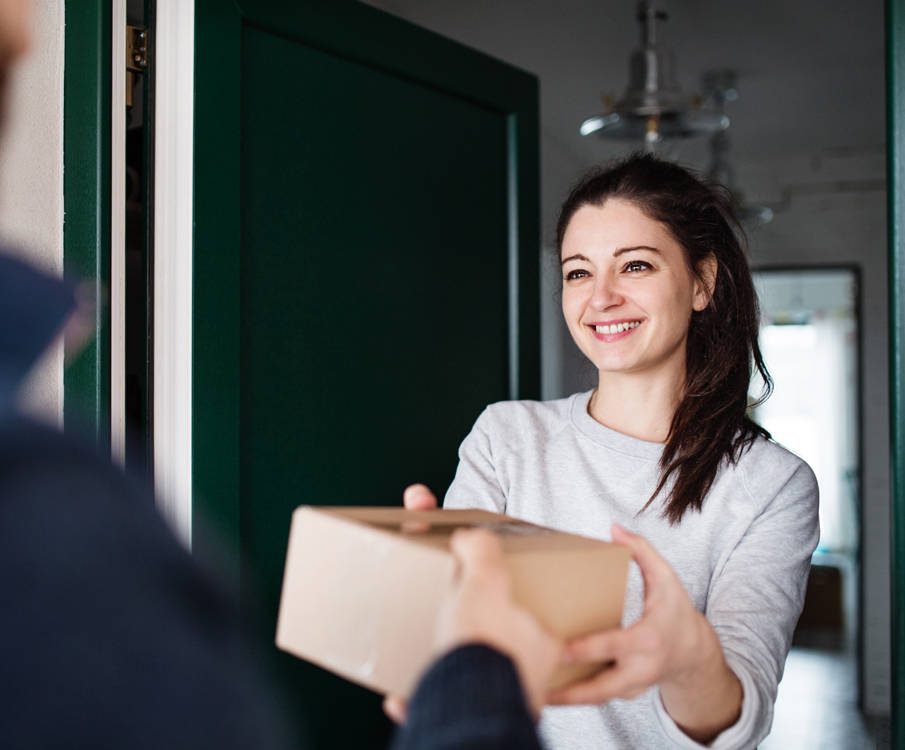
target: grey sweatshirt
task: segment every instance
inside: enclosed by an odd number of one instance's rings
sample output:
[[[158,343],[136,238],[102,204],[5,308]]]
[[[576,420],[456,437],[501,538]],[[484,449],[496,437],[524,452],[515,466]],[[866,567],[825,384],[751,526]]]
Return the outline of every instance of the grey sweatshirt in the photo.
[[[818,540],[818,489],[813,472],[803,460],[771,441],[759,438],[735,465],[725,465],[718,473],[699,513],[689,509],[677,527],[661,517],[659,500],[639,513],[657,485],[662,445],[632,438],[599,425],[586,411],[591,391],[551,402],[518,401],[493,404],[482,413],[460,447],[458,470],[443,502],[446,508],[483,508],[572,533],[609,540],[612,521],[646,538],[674,568],[696,607],[705,614],[719,636],[728,663],[742,684],[744,695],[740,719],[707,746],[717,750],[752,749],[769,732],[777,687],[803,600],[810,559]],[[683,733],[666,713],[655,686],[637,698],[592,706],[546,707],[539,727],[549,750],[608,750],[703,747]],[[636,565],[631,563],[622,624],[638,621],[643,609],[643,583]]]

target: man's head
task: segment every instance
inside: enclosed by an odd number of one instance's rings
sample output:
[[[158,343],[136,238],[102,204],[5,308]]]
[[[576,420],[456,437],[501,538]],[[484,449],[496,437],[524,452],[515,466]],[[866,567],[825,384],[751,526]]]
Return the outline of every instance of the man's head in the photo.
[[[5,114],[6,102],[11,74],[16,62],[28,51],[31,40],[30,20],[31,0],[0,0],[0,117]]]

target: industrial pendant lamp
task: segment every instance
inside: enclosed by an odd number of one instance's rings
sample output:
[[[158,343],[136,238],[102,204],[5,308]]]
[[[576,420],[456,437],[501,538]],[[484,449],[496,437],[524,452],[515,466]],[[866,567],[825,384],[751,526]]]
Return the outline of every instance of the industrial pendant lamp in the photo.
[[[766,224],[773,220],[774,212],[769,206],[749,203],[745,200],[743,192],[738,188],[734,169],[729,159],[730,141],[728,128],[713,133],[710,140],[710,151],[711,159],[707,172],[709,179],[722,185],[729,190],[737,217],[742,223],[752,227]],[[712,111],[723,115],[726,102],[738,99],[737,79],[734,70],[711,70],[702,75],[702,86]]]
[[[667,19],[665,11],[655,9],[651,3],[644,0],[639,3],[637,16],[642,32],[642,44],[631,55],[629,83],[622,98],[613,105],[611,96],[606,96],[604,101],[607,111],[584,121],[579,128],[582,135],[596,134],[602,137],[642,141],[646,150],[653,151],[663,139],[685,138],[714,132],[728,127],[729,119],[724,114],[701,110],[699,98],[683,96],[676,80],[673,56],[658,43],[658,23]]]

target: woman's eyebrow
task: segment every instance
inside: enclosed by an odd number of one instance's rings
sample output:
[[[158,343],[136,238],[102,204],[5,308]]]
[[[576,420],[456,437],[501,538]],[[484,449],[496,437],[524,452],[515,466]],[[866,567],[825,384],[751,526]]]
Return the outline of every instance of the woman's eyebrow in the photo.
[[[638,250],[645,250],[660,254],[661,254],[661,251],[654,247],[650,246],[641,245],[639,246],[635,246],[619,248],[613,253],[613,257],[617,257],[625,253]]]
[[[620,248],[613,252],[613,257],[617,257],[625,253],[638,250],[645,250],[656,253],[662,254],[660,250],[652,246],[640,245]],[[563,265],[570,261],[576,260],[581,261],[590,262],[589,258],[581,254],[574,254],[561,260],[561,265]]]

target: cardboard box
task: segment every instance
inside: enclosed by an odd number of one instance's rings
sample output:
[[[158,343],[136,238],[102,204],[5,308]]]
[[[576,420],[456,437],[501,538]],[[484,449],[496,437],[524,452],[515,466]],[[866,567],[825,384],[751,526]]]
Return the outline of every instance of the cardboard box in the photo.
[[[410,511],[399,508],[319,508],[302,506],[293,512],[276,637],[278,647],[378,692],[410,696],[421,674],[434,658],[434,630],[436,614],[453,577],[455,561],[447,545],[455,528],[482,526],[501,535],[506,563],[512,578],[514,599],[531,611],[550,632],[565,639],[620,625],[630,553],[625,547],[551,530],[501,515],[475,510]],[[595,672],[600,666],[573,665],[557,670],[550,687],[559,686]]]

